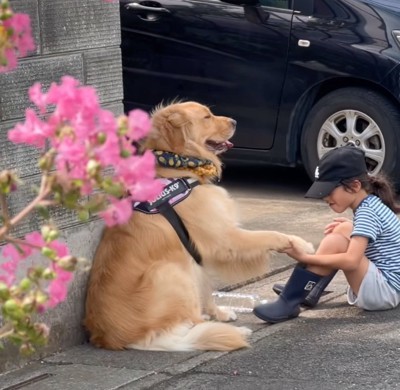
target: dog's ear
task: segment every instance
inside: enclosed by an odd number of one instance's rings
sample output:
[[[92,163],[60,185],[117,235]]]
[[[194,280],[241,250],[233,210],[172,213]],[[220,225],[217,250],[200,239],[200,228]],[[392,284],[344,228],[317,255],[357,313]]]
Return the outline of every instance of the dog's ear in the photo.
[[[187,114],[183,111],[171,109],[165,112],[164,119],[160,125],[163,127],[162,135],[165,137],[168,143],[174,150],[179,153],[183,151],[187,140],[188,130],[191,124]]]

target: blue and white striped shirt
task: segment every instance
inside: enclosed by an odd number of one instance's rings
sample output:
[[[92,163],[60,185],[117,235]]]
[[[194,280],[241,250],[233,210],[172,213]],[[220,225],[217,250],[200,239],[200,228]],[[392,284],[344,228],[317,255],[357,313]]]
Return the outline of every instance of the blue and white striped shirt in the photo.
[[[396,214],[385,205],[378,196],[368,195],[360,204],[355,211],[354,218],[354,227],[351,236],[362,236],[368,238],[368,244],[365,253],[366,257],[375,264],[382,273],[389,283],[395,290],[400,292],[400,221]]]

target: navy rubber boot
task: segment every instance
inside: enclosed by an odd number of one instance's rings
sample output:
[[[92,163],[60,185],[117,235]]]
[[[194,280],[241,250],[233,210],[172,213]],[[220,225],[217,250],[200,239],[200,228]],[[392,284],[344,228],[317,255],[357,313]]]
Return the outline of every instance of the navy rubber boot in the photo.
[[[258,305],[253,309],[253,313],[259,318],[270,323],[276,323],[285,321],[298,316],[300,312],[300,305],[308,294],[319,281],[322,277],[301,267],[295,267],[285,287],[275,302]]]
[[[337,269],[330,274],[321,278],[320,280],[314,287],[307,295],[302,303],[302,305],[312,308],[316,306],[319,300],[322,296],[326,294],[325,289],[333,279],[337,272]],[[273,285],[272,289],[276,294],[280,295],[285,286],[284,284],[277,284],[279,283]]]

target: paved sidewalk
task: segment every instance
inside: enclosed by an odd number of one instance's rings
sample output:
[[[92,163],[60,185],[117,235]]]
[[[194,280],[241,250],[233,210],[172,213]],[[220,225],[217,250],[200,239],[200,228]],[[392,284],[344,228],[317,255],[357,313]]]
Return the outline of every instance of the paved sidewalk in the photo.
[[[253,331],[250,341],[251,348],[229,353],[209,352],[178,353],[133,351],[114,352],[96,349],[88,345],[80,345],[28,365],[21,369],[0,375],[0,390],[58,390],[167,389],[263,389],[280,390],[305,389],[309,390],[380,389],[400,389],[400,314],[399,310],[370,313],[348,306],[345,297],[345,280],[342,272],[338,274],[328,288],[330,293],[323,297],[316,309],[303,311],[297,319],[274,325],[265,324],[250,313],[240,314],[236,324],[250,327]],[[234,192],[243,215],[244,225],[252,229],[266,228],[293,234],[298,234],[317,245],[321,237],[322,228],[334,216],[324,204],[294,199],[281,199],[271,196],[252,197],[239,191]],[[286,281],[295,262],[281,254],[272,257],[268,274],[253,283],[238,287],[234,291],[256,294],[270,301],[276,297],[271,288],[276,281]]]
[[[200,353],[196,352],[184,353],[131,351],[115,352],[96,349],[88,345],[78,346],[27,366],[22,369],[0,376],[0,390],[48,390],[61,389],[66,390],[157,389],[301,389],[335,390],[344,389],[400,389],[400,368],[399,363],[400,345],[399,310],[377,313],[367,313],[347,305],[345,298],[345,281],[343,275],[339,273],[329,287],[330,293],[323,298],[316,309],[303,311],[297,319],[274,325],[265,324],[251,314],[239,314],[237,324],[249,326],[253,331],[250,341],[251,348],[229,353],[211,352]],[[291,271],[286,270],[241,288],[235,291],[260,294],[263,298],[274,299],[274,294],[271,289],[273,283],[286,280]]]

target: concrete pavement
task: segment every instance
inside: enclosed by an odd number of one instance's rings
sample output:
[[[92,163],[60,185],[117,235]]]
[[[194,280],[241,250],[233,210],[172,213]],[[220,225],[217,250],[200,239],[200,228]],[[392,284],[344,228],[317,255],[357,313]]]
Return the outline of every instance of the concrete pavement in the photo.
[[[239,313],[237,323],[251,328],[253,333],[250,339],[251,348],[229,353],[211,352],[179,353],[131,351],[115,352],[96,349],[86,344],[75,347],[30,364],[21,369],[0,375],[0,390],[94,389],[98,390],[127,389],[267,389],[275,390],[296,389],[400,389],[400,349],[399,310],[369,313],[347,305],[344,293],[346,285],[343,274],[339,273],[328,287],[329,292],[315,309],[303,311],[297,319],[280,324],[270,325],[264,323],[249,313]],[[253,229],[271,229],[301,236],[317,245],[322,237],[322,228],[335,215],[322,203],[289,196],[286,200],[269,192],[254,194],[232,187],[232,194],[237,199],[242,216],[244,226]],[[238,292],[257,294],[264,299],[276,299],[271,287],[276,281],[286,281],[295,262],[281,253],[271,259],[268,274],[241,286],[224,286]]]

